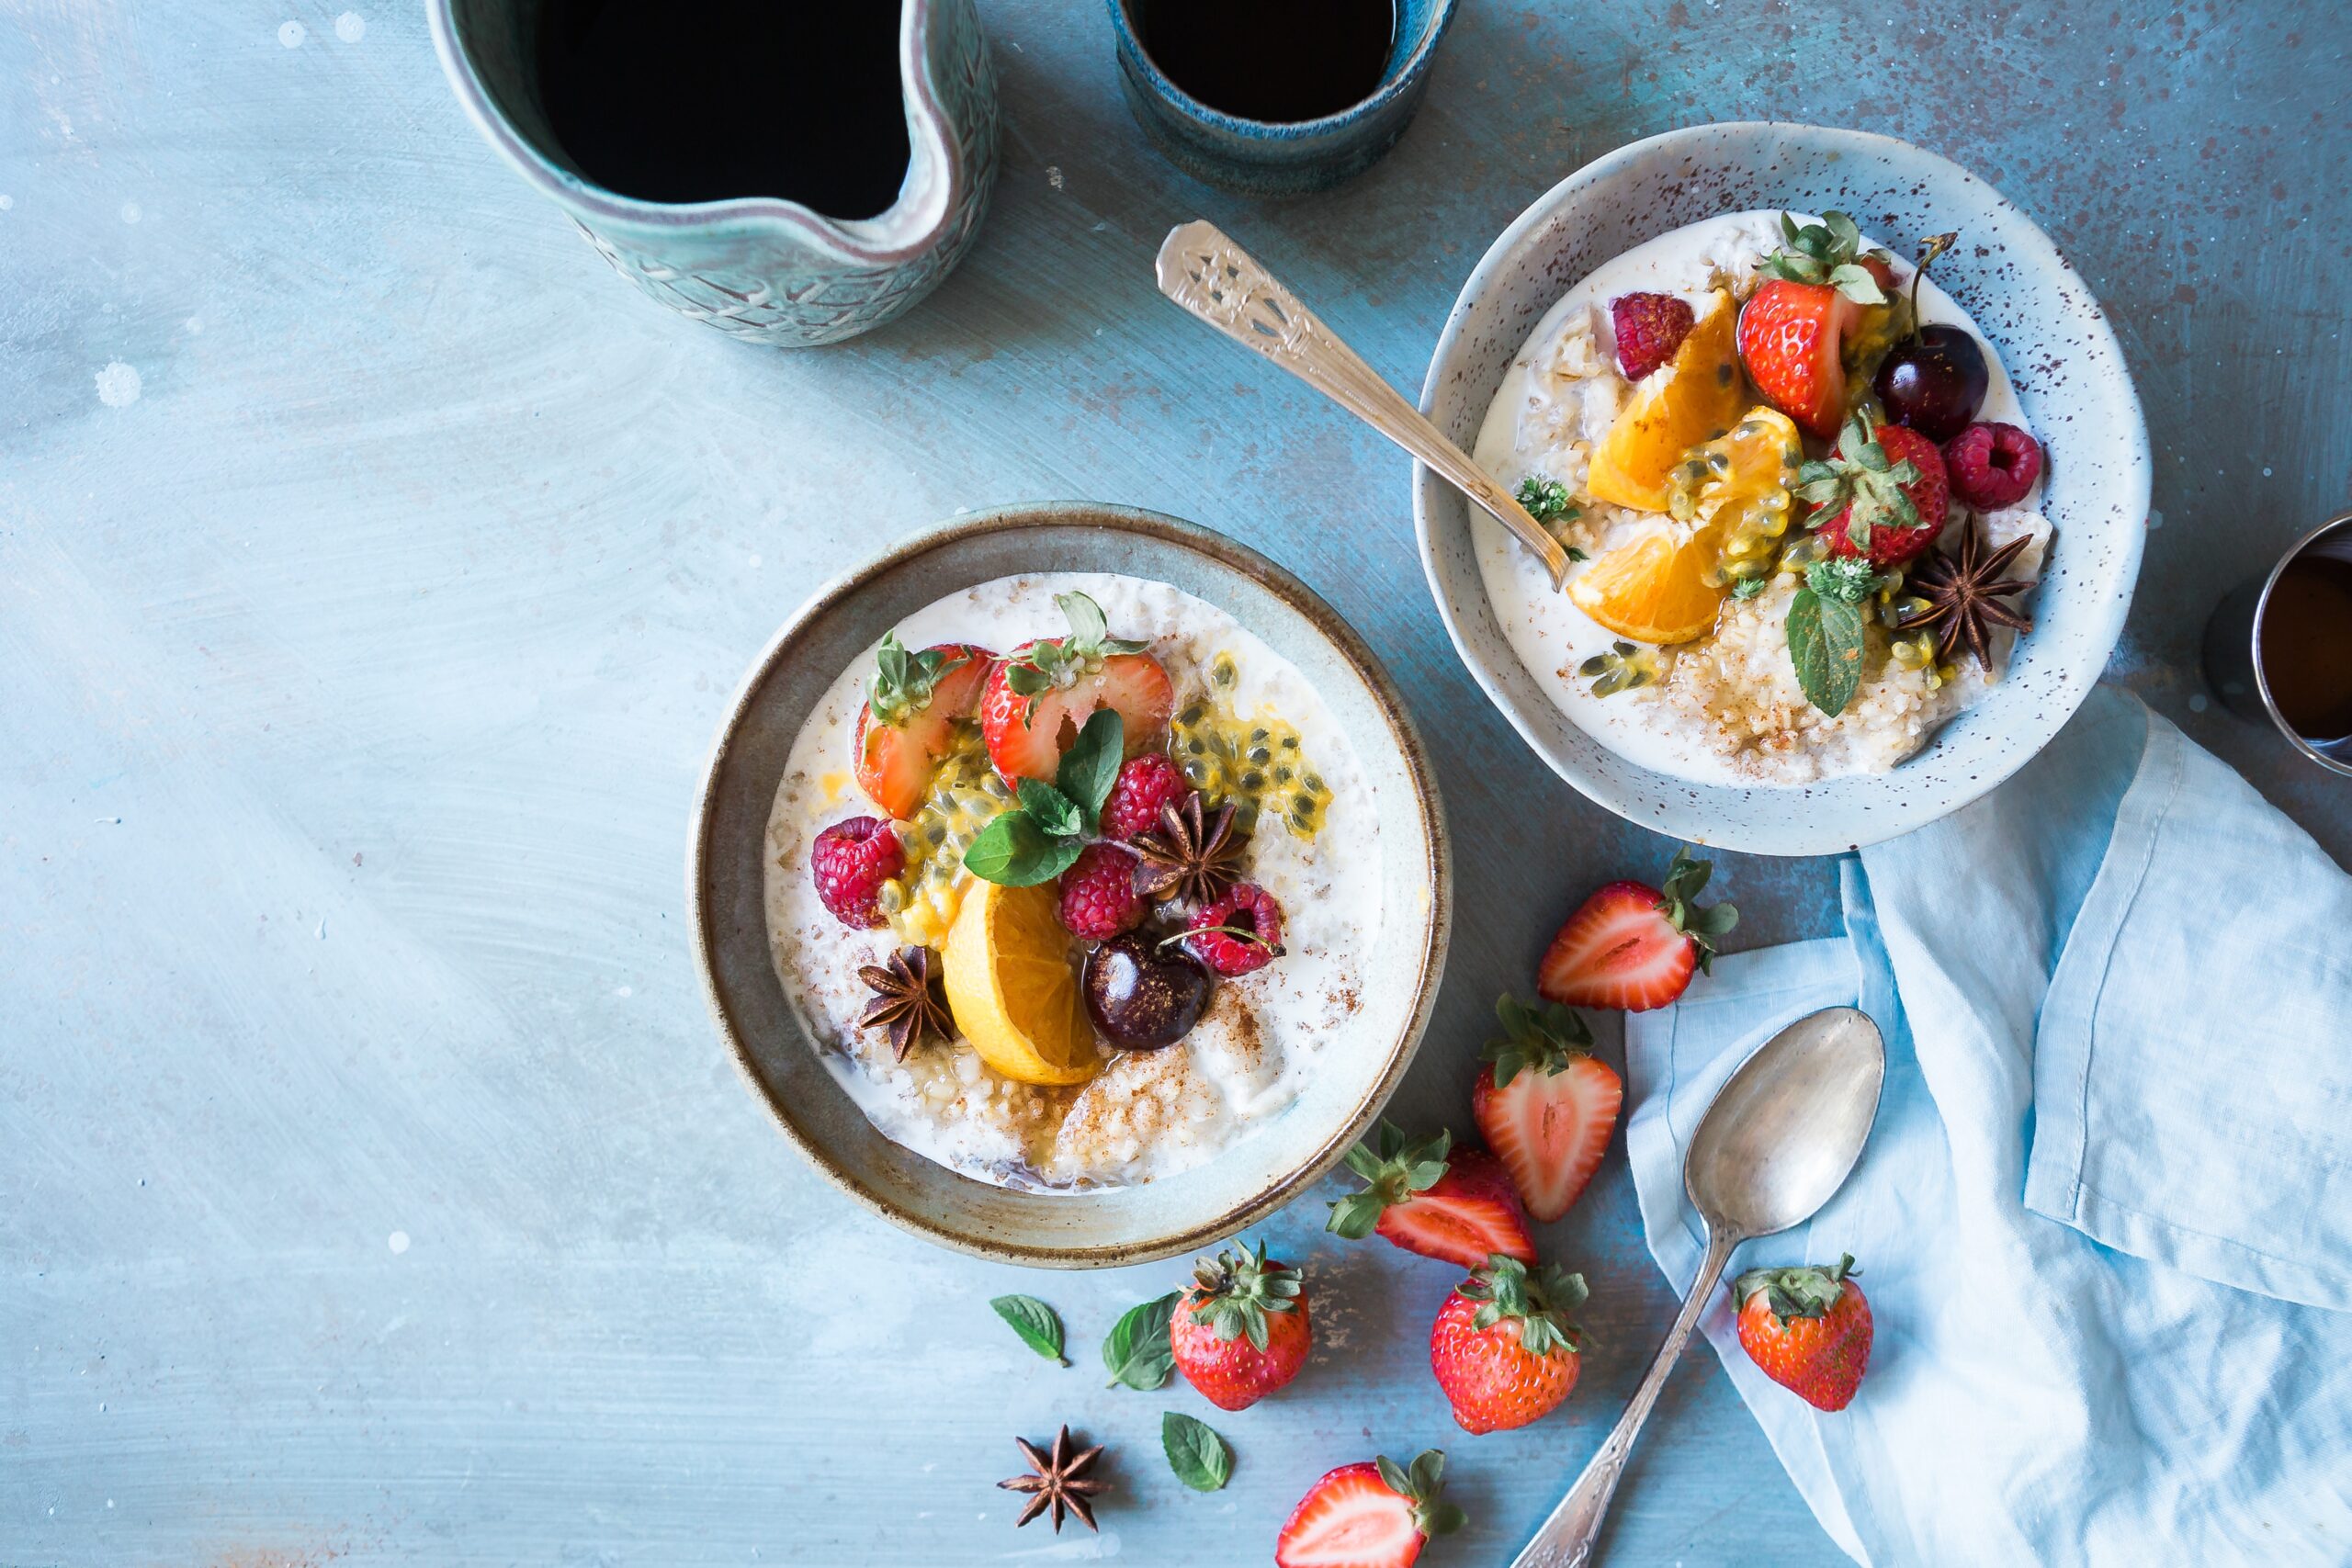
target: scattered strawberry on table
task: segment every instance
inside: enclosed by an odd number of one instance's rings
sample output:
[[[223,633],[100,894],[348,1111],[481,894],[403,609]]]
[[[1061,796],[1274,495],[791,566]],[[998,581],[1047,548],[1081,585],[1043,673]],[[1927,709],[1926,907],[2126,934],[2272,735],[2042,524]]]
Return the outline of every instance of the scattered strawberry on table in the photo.
[[[1540,964],[1537,989],[1544,998],[1565,1005],[1640,1011],[1666,1006],[1683,994],[1694,971],[1709,969],[1718,941],[1736,924],[1736,908],[1726,901],[1702,909],[1694,901],[1712,875],[1712,862],[1693,859],[1686,848],[1679,848],[1662,891],[1634,880],[1611,883],[1591,895],[1560,929]]]
[[[1582,1277],[1548,1265],[1534,1274],[1518,1260],[1497,1254],[1451,1293],[1433,1324],[1430,1338],[1430,1365],[1460,1426],[1473,1435],[1525,1427],[1551,1412],[1566,1400],[1577,1380],[1582,1333],[1568,1316],[1589,1294]]]
[[[1496,1005],[1504,1033],[1486,1045],[1484,1067],[1474,1084],[1472,1111],[1487,1145],[1508,1170],[1531,1218],[1546,1223],[1561,1218],[1585,1190],[1605,1153],[1623,1102],[1623,1083],[1617,1073],[1591,1054],[1591,1033],[1579,1017],[1560,1003],[1535,1009],[1505,995]]]
[[[1850,1254],[1835,1265],[1750,1269],[1737,1277],[1731,1289],[1738,1305],[1737,1334],[1742,1347],[1764,1374],[1823,1411],[1840,1411],[1851,1402],[1867,1368],[1873,1329],[1871,1307],[1853,1277],[1858,1272]]]
[[[1442,1497],[1443,1451],[1430,1449],[1402,1468],[1385,1457],[1337,1467],[1318,1480],[1301,1501],[1279,1534],[1274,1557],[1277,1568],[1409,1568],[1429,1539],[1455,1531],[1466,1521],[1461,1510]]]
[[[1312,1346],[1312,1332],[1306,1290],[1299,1270],[1279,1262],[1269,1262],[1262,1241],[1254,1252],[1246,1247],[1220,1252],[1213,1261],[1201,1261],[1170,1317],[1170,1344],[1175,1368],[1210,1403],[1227,1411],[1240,1411],[1292,1382],[1305,1366]]]
[[[1491,1153],[1475,1145],[1454,1148],[1448,1130],[1408,1145],[1399,1129],[1383,1120],[1374,1145],[1359,1144],[1345,1156],[1349,1168],[1368,1183],[1365,1189],[1332,1203],[1327,1229],[1352,1240],[1375,1233],[1404,1249],[1471,1269],[1498,1253],[1532,1265],[1537,1254],[1527,1230],[1525,1210],[1508,1170]]]

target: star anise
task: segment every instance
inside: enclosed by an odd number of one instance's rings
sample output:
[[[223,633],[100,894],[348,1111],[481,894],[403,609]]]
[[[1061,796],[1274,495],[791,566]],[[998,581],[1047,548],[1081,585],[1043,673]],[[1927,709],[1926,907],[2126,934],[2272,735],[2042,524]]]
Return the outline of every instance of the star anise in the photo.
[[[937,966],[931,948],[910,945],[889,956],[886,966],[862,965],[858,975],[876,992],[858,1020],[860,1026],[887,1025],[895,1058],[902,1062],[915,1043],[928,1033],[946,1042],[954,1038],[952,1017],[935,987]]]
[[[1180,805],[1163,805],[1158,827],[1133,844],[1144,863],[1137,874],[1137,889],[1151,897],[1204,903],[1214,902],[1239,880],[1238,861],[1248,840],[1232,829],[1236,806],[1228,801],[1210,816],[1204,796],[1195,790]]]
[[[1982,670],[1991,672],[1990,631],[1993,626],[2010,627],[2021,635],[2032,630],[2031,615],[1997,601],[2032,589],[2033,581],[2000,576],[2033,539],[2024,533],[1988,555],[1984,554],[1982,520],[1963,524],[1956,557],[1936,549],[1910,574],[1908,591],[1928,602],[1926,608],[1905,615],[1897,624],[1900,630],[1936,628],[1938,662],[1950,661],[1963,640]]]
[[[1099,1444],[1072,1454],[1069,1427],[1065,1423],[1059,1429],[1049,1457],[1022,1437],[1013,1438],[1035,1472],[999,1482],[1000,1488],[1030,1495],[1030,1500],[1014,1522],[1018,1529],[1051,1509],[1053,1528],[1057,1535],[1066,1512],[1075,1514],[1092,1530],[1099,1531],[1090,1497],[1108,1490],[1108,1483],[1085,1475],[1104,1449]]]

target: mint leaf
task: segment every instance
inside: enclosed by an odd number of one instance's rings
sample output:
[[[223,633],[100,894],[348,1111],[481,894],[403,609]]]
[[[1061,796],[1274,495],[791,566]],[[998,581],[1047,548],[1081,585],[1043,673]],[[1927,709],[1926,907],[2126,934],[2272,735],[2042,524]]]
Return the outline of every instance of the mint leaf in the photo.
[[[1102,1359],[1113,1378],[1109,1386],[1124,1385],[1141,1391],[1156,1390],[1166,1383],[1175,1369],[1168,1327],[1182,1292],[1175,1292],[1131,1309],[1120,1318],[1102,1346]]]
[[[1003,813],[989,822],[965,853],[963,863],[975,876],[1006,886],[1027,886],[1044,883],[1063,873],[1076,859],[1082,845],[1076,837],[1048,837],[1025,809]]]
[[[1860,682],[1863,649],[1863,618],[1857,605],[1822,595],[1807,585],[1794,594],[1785,625],[1793,668],[1800,686],[1810,702],[1822,713],[1835,717],[1846,708]]]
[[[1057,765],[1058,793],[1073,804],[1081,819],[1080,831],[1091,833],[1098,829],[1100,811],[1115,781],[1124,760],[1124,719],[1116,709],[1105,707],[1091,716]]]
[[[1080,808],[1057,788],[1038,780],[1025,777],[1019,780],[1017,787],[1021,808],[1047,838],[1070,838],[1080,832]]]
[[[1038,1299],[1025,1295],[1014,1294],[993,1298],[989,1304],[1032,1350],[1064,1366],[1070,1364],[1063,1354],[1064,1333],[1062,1324],[1052,1307]]]
[[[1174,1474],[1188,1487],[1206,1494],[1222,1489],[1231,1475],[1232,1450],[1219,1434],[1200,1420],[1180,1412],[1169,1411],[1163,1415],[1162,1432],[1163,1448]]]

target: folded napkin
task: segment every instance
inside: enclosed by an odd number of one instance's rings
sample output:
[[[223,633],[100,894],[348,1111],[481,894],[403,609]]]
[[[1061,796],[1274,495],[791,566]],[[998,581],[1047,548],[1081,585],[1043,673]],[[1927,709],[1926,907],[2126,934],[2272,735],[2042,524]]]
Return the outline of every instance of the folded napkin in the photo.
[[[1728,1291],[1719,1292],[1701,1325],[1801,1492],[1838,1544],[1863,1563],[2352,1564],[2352,878],[2235,775],[2123,692],[2102,687],[2044,754],[1983,802],[1844,864],[1845,936],[1724,958],[1675,1008],[1628,1020],[1629,1148],[1651,1252],[1679,1288],[1695,1274],[1702,1240],[1679,1183],[1682,1150],[1714,1091],[1747,1055],[1789,1021],[1825,1005],[1859,1004],[1885,1032],[1889,1071],[1874,1134],[1848,1185],[1806,1227],[1744,1247],[1732,1269],[1857,1256],[1876,1325],[1870,1371],[1848,1410],[1823,1416],[1765,1379],[1738,1349]]]

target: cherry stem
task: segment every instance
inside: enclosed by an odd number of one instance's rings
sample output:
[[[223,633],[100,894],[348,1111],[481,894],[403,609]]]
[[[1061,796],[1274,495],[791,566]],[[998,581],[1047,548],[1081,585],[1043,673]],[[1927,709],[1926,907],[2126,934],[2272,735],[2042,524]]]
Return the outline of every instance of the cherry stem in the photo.
[[[1283,950],[1269,942],[1254,931],[1227,923],[1192,928],[1174,933],[1159,941],[1155,947],[1161,948],[1184,941],[1194,935],[1215,933],[1225,934],[1255,943],[1273,954],[1280,955]]]
[[[1922,243],[1911,287],[1911,306],[1913,312],[1912,337],[1917,337],[1921,325],[1917,299],[1919,284],[1931,264],[1958,242],[1958,231],[1950,231],[1930,236]]]

